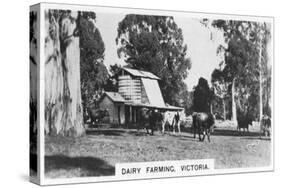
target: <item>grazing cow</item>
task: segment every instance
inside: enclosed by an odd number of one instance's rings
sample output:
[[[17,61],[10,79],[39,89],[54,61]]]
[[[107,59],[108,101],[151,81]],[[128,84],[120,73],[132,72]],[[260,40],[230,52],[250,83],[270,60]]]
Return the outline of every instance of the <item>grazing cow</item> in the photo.
[[[165,132],[165,128],[167,124],[168,127],[168,131],[170,127],[175,127],[173,126],[174,124],[174,115],[171,111],[167,111],[163,113],[162,114],[162,118],[161,122],[162,126],[162,131],[163,135]]]
[[[269,116],[265,115],[262,117],[262,119],[260,125],[260,137],[261,137],[263,133],[266,137],[270,137],[271,133],[271,118]]]
[[[211,130],[213,127],[215,123],[215,119],[214,115],[210,113],[200,112],[194,112],[192,116],[193,122],[194,139],[195,137],[196,139],[196,132],[198,132],[199,137],[199,141],[204,141],[205,137],[206,134],[209,142],[210,142],[210,136]],[[203,138],[201,140],[201,134],[203,134]]]
[[[223,116],[218,113],[215,113],[214,115],[216,120],[225,120]]]
[[[247,129],[247,132],[249,132],[249,125],[251,125],[252,127],[253,118],[250,118],[250,117],[246,115],[247,116],[239,117],[237,118],[237,122],[238,124],[237,129],[239,133],[241,129],[242,129],[244,133]]]
[[[174,120],[172,121],[174,121],[173,126],[173,133],[175,133],[175,128],[177,125],[179,134],[181,132],[180,129],[180,116],[178,111],[174,116]]]
[[[91,124],[93,124],[100,123],[103,118],[107,116],[109,116],[109,114],[107,110],[105,108],[104,110],[100,109],[88,109],[88,115],[90,119]]]
[[[162,114],[155,109],[153,110],[151,110],[149,120],[149,126],[151,130],[151,135],[153,135],[154,130],[158,122],[161,122],[162,118]]]
[[[154,130],[157,125],[160,124],[162,125],[162,133],[165,133],[165,126],[168,125],[168,127],[173,127],[173,131],[175,134],[175,126],[178,126],[178,130],[180,133],[180,116],[178,112],[177,113],[168,111],[166,112],[159,112],[159,111],[155,109],[151,109],[143,108],[140,111],[140,115],[139,124],[141,124],[137,127],[142,127],[146,128],[148,135],[149,133],[149,128],[151,131],[152,136],[154,131]]]
[[[152,123],[151,116],[151,110],[150,110],[147,108],[143,108],[141,109],[140,110],[140,115],[138,128],[145,128],[147,132],[148,135],[149,133],[149,129],[151,130],[151,134],[153,134],[153,129],[154,131],[153,125],[150,123]]]

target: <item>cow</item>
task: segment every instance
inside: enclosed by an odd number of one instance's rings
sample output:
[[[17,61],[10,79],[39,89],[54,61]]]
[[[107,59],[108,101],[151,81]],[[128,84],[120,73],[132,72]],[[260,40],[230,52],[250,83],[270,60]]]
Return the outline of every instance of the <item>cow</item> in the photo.
[[[216,120],[225,120],[225,118],[221,115],[219,113],[215,113],[214,115]]]
[[[174,116],[173,122],[174,120],[173,127],[173,133],[175,133],[175,127],[178,127],[178,132],[180,133],[181,132],[180,129],[180,116],[178,111]]]
[[[103,109],[88,109],[87,112],[91,124],[95,124],[100,123],[103,118],[107,116],[109,116],[108,110],[107,109],[101,110]]]
[[[179,134],[181,132],[180,129],[180,121],[181,121],[179,112],[175,112],[167,111],[163,113],[162,114],[162,118],[161,122],[162,126],[162,131],[163,135],[165,132],[165,128],[167,124],[168,126],[168,131],[170,126],[171,127],[173,128],[173,132],[175,135],[176,126],[178,129]]]
[[[180,116],[178,112],[177,113],[168,111],[164,112],[163,111],[161,112],[155,109],[142,108],[140,111],[139,128],[142,127],[144,127],[147,131],[148,135],[149,133],[149,128],[151,131],[151,135],[153,135],[153,133],[157,125],[158,126],[160,123],[162,127],[162,132],[164,135],[165,131],[165,127],[168,126],[168,128],[171,127],[173,127],[173,131],[175,134],[175,128],[177,125],[179,133],[180,131]]]
[[[266,137],[270,137],[271,133],[271,118],[267,115],[263,115],[260,125],[260,137],[261,137],[263,133]]]
[[[169,129],[169,128],[173,126],[174,122],[173,123],[174,117],[174,116],[172,112],[168,111],[167,111],[165,112],[164,112],[161,114],[162,116],[161,122],[162,126],[162,132],[164,135],[165,131],[165,127],[168,126],[168,131]]]
[[[251,125],[252,127],[253,118],[252,118],[247,115],[243,116],[241,116],[237,118],[237,125],[238,123],[237,128],[237,129],[239,133],[242,129],[244,133],[245,132],[247,132],[245,131],[249,132],[249,125]]]
[[[204,141],[206,134],[209,142],[210,142],[210,136],[211,130],[212,130],[215,123],[215,119],[214,115],[210,113],[200,112],[194,112],[192,115],[193,122],[193,126],[194,138],[196,138],[196,132],[198,132],[199,137],[199,141]],[[201,140],[201,134],[203,134],[203,138]]]
[[[147,134],[150,134],[149,132],[149,128],[151,130],[151,135],[153,135],[154,129],[152,122],[151,116],[152,110],[147,108],[141,108],[140,111],[140,115],[138,129],[141,128],[145,128],[147,132]]]
[[[174,112],[168,111],[163,113],[162,114],[162,118],[161,122],[162,126],[162,132],[164,135],[165,131],[165,127],[168,126],[168,130],[169,132],[169,128],[171,127],[173,128],[173,132],[175,135],[176,131],[176,127],[178,127],[178,131],[179,133],[181,132],[180,129],[180,116],[179,112]]]

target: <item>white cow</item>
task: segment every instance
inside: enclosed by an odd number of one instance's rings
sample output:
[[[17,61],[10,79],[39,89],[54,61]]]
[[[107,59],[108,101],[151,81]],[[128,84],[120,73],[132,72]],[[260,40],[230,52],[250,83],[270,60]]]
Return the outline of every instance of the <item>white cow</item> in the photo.
[[[180,127],[181,115],[177,112],[169,111],[165,111],[167,112],[162,113],[163,118],[161,124],[162,122],[162,132],[164,135],[165,131],[165,125],[168,124],[168,125],[173,127],[173,132],[175,135],[175,130],[176,126],[178,127],[178,131],[180,134],[181,130],[180,132]],[[176,115],[178,115],[178,121],[176,121]]]

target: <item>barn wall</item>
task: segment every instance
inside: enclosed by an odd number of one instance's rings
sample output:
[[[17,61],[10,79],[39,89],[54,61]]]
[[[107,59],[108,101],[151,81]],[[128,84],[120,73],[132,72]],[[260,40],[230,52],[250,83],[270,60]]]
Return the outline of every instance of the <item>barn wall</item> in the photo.
[[[118,120],[118,106],[120,106],[120,123],[122,124],[126,123],[125,122],[125,105],[120,103],[121,104],[115,104],[114,109],[115,113],[114,114],[114,119],[113,123],[117,123],[117,124],[119,123]]]
[[[109,119],[110,123],[116,124],[120,123],[118,121],[118,106],[120,106],[120,120],[121,124],[124,124],[125,122],[125,107],[123,103],[115,103],[107,96],[105,96],[99,104],[99,107],[102,109],[108,109],[109,115]]]
[[[139,78],[134,78],[129,75],[120,75],[118,78],[118,92],[122,95],[125,100],[130,102],[137,103],[141,103],[141,82]]]
[[[109,118],[111,124],[113,121],[114,108],[114,104],[106,95],[99,104],[100,109],[107,109],[109,113]]]

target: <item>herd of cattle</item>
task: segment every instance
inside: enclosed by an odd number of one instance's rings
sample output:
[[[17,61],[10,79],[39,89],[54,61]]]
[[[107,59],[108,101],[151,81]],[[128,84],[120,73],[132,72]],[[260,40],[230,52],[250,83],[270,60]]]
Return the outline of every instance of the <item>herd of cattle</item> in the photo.
[[[139,113],[139,118],[137,124],[137,128],[139,129],[143,128],[146,129],[147,133],[153,135],[157,127],[162,127],[162,132],[164,135],[166,128],[169,132],[171,128],[174,134],[177,129],[180,134],[181,130],[181,125],[185,118],[182,114],[178,112],[168,111],[159,111],[155,109],[142,108]],[[194,112],[192,115],[192,127],[194,139],[198,133],[199,141],[204,141],[206,135],[208,140],[210,143],[210,136],[214,129],[216,120],[216,116],[210,113],[200,112]],[[88,118],[91,124],[95,124],[102,120],[102,119],[110,114],[105,110],[92,110],[87,113]],[[260,125],[260,135],[270,136],[271,132],[271,118],[265,114],[262,118]],[[246,116],[246,117],[242,118],[238,118],[237,123],[237,129],[239,133],[241,130],[249,132],[249,125],[251,125],[254,120]]]

